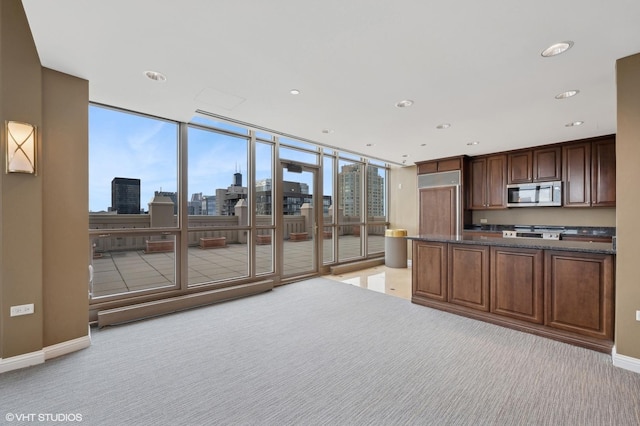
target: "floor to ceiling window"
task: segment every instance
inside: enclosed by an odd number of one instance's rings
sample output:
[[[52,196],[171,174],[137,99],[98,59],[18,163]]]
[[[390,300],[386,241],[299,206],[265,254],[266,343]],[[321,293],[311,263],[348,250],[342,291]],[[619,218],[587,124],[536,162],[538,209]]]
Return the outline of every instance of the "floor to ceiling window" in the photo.
[[[98,106],[90,106],[89,177],[90,258],[93,270],[92,297],[97,298],[132,293],[146,292],[176,287],[176,252],[178,165],[178,125],[172,122]]]
[[[90,105],[89,146],[89,206],[90,228],[89,254],[92,271],[91,294],[92,304],[126,305],[128,300],[148,300],[218,288],[254,280],[294,276],[298,273],[317,273],[320,267],[384,254],[383,236],[387,221],[387,167],[384,163],[272,133],[198,116],[190,123],[180,123],[97,105]],[[309,257],[307,266],[301,268],[300,255]]]
[[[189,254],[187,262],[188,270],[188,282],[190,286],[245,277],[249,275],[249,253],[246,239],[249,222],[247,175],[249,142],[247,131],[244,135],[211,130],[191,125],[188,129],[188,165],[187,169],[188,195],[188,240]]]

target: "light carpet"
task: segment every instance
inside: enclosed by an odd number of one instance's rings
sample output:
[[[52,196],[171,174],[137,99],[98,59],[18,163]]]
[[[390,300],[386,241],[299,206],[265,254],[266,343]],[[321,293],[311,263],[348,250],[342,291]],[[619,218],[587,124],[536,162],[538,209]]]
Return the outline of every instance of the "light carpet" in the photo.
[[[0,423],[6,422],[6,415],[19,413],[81,414],[82,424],[101,425],[640,425],[640,375],[614,367],[608,355],[416,305],[405,300],[326,279],[318,278],[281,287],[260,295],[114,327],[92,330],[92,345],[87,349],[52,360],[41,365],[0,375]]]

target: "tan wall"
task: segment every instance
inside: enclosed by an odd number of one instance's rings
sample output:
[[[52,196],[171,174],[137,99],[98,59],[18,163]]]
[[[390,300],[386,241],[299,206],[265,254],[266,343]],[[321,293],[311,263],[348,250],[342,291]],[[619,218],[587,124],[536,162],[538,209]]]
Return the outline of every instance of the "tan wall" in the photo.
[[[43,205],[43,259],[44,347],[87,335],[88,313],[88,266],[89,262],[88,237],[88,81],[43,68],[43,90],[42,173],[44,177],[42,201]]]
[[[0,94],[0,121],[2,125],[2,137],[0,187],[0,359],[41,350],[43,337],[42,273],[42,187],[43,175],[4,174],[6,144],[4,122],[10,120],[25,122],[35,125],[40,129],[42,124],[41,109],[41,66],[20,0],[1,0],[0,5]],[[10,306],[34,303],[35,314],[10,318]]]
[[[389,217],[391,229],[407,229],[409,235],[417,235],[418,231],[417,178],[417,166],[405,167],[397,167],[393,166],[390,171]],[[408,241],[408,257],[411,258],[411,245]]]
[[[616,164],[618,178],[616,190],[617,196],[617,256],[616,279],[616,313],[615,317],[616,331],[615,341],[617,353],[635,358],[640,359],[640,322],[635,320],[636,310],[640,310],[640,282],[638,264],[640,257],[640,228],[638,224],[638,213],[640,209],[640,201],[638,187],[640,180],[640,168],[638,164],[640,157],[640,53],[618,60],[616,65],[617,79],[617,119]]]
[[[0,121],[13,120],[35,124],[38,129],[38,175],[0,173],[0,360],[40,351],[45,347],[87,335],[88,313],[88,219],[87,215],[88,199],[88,83],[83,80],[42,68],[20,0],[1,0],[0,8]],[[35,314],[10,317],[10,306],[34,303]],[[3,126],[0,164],[5,165],[5,135]]]
[[[504,210],[492,210],[474,211],[472,214],[472,222],[475,224],[480,224],[482,219],[487,219],[487,224],[533,225],[576,226],[616,227],[616,208],[512,208]]]

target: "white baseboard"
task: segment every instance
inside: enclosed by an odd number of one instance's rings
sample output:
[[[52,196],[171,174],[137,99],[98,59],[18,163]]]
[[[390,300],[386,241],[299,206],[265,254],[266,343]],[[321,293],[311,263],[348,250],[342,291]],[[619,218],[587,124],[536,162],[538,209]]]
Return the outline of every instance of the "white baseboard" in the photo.
[[[41,364],[47,360],[83,349],[91,345],[91,341],[90,332],[88,335],[68,341],[46,347],[41,350],[4,359],[0,359],[0,374],[6,372]]]
[[[0,359],[0,373],[2,373],[44,363],[45,360],[44,351],[40,350],[41,351],[37,351],[16,356],[4,359]]]
[[[613,365],[617,367],[632,371],[640,374],[640,359],[638,359],[631,357],[619,354],[617,354],[615,345],[612,351],[612,355]]]
[[[47,360],[80,350],[89,347],[91,344],[91,338],[89,333],[89,335],[78,338],[68,341],[46,347],[43,349],[45,360]]]

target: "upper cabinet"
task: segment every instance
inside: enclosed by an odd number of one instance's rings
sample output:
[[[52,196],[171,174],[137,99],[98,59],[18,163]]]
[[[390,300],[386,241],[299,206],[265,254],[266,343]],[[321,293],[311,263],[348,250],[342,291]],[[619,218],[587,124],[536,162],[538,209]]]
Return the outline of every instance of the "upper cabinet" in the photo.
[[[553,147],[543,148],[533,150],[533,182],[556,181],[562,179],[561,170],[562,163],[561,160],[561,149],[558,145]]]
[[[464,157],[460,156],[461,157],[455,157],[416,163],[417,167],[417,174],[423,174],[440,172],[458,170],[462,170]]]
[[[562,155],[563,159],[564,203],[564,207],[614,207],[616,202],[615,136],[589,141],[564,145]]]
[[[592,144],[591,193],[591,206],[597,206],[610,207],[616,205],[616,168],[615,137],[607,139],[593,142]]]
[[[508,184],[512,184],[538,182],[561,180],[561,148],[557,146],[543,148],[523,150],[516,151],[508,154]]]
[[[505,154],[482,157],[476,157],[470,161],[470,176],[469,209],[499,209],[506,208],[507,157]]]
[[[563,205],[566,207],[588,207],[591,203],[591,142],[571,144],[563,147],[563,165],[564,187],[564,196]]]

